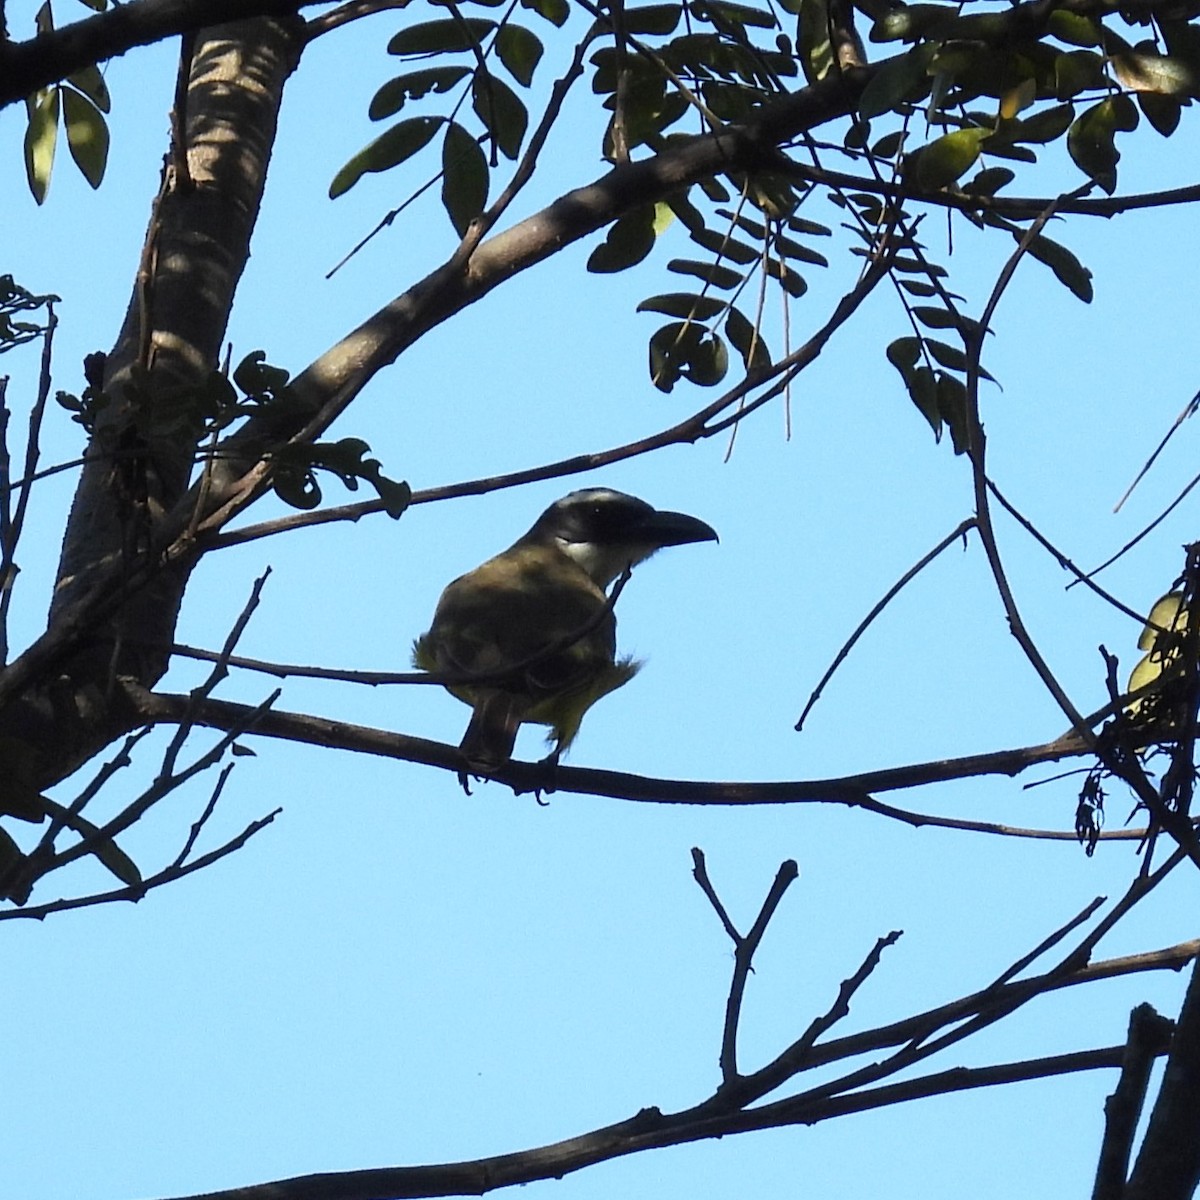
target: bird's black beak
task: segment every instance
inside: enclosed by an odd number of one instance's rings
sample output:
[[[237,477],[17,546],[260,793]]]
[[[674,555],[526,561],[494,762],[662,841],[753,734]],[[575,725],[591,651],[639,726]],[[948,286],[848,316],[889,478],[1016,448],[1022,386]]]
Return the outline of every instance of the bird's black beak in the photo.
[[[702,520],[680,512],[654,510],[638,521],[633,536],[639,541],[659,547],[665,547],[719,539],[715,530]]]

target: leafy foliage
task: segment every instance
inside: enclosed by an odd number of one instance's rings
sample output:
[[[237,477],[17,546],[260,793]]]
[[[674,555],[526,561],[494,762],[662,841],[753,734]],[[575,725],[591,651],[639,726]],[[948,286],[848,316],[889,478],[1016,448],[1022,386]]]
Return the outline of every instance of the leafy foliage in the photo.
[[[95,65],[88,65],[70,76],[65,82],[41,89],[26,99],[27,124],[24,141],[25,170],[28,187],[39,205],[45,202],[52,173],[60,123],[64,124],[71,157],[90,186],[97,189],[103,180],[108,158],[109,133],[104,114],[110,112],[111,100],[103,77]],[[45,0],[35,18],[38,35],[45,36],[54,30],[50,0]],[[82,0],[98,13],[106,8],[106,0]]]
[[[33,314],[57,301],[59,297],[51,295],[35,295],[16,282],[12,275],[2,275],[0,279],[0,354],[40,337],[46,330],[48,324],[22,317],[17,314]]]

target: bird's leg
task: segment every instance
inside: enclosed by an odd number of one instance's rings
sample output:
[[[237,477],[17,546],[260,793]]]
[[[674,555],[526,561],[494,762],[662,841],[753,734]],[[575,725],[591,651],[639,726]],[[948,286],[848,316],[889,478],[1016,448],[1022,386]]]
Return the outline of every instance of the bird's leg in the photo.
[[[465,794],[468,796],[472,795],[468,772],[464,770],[457,771],[457,779]]]

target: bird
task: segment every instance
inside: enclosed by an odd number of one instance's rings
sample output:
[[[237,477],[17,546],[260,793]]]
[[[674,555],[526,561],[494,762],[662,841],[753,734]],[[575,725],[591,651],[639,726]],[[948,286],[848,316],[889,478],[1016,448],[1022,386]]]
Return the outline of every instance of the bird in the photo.
[[[551,504],[512,546],[450,583],[441,594],[430,628],[414,642],[413,659],[418,669],[447,676],[446,689],[473,709],[459,749],[472,775],[492,774],[511,760],[518,730],[524,722],[548,726],[552,750],[543,762],[554,768],[575,737],[585,712],[599,699],[630,681],[642,663],[616,654],[615,598],[632,568],[664,547],[719,540],[715,530],[702,520],[683,513],[656,509],[645,501],[609,488],[594,487],[574,491]],[[460,783],[467,788],[467,773],[460,771]],[[611,596],[606,590],[620,579]]]

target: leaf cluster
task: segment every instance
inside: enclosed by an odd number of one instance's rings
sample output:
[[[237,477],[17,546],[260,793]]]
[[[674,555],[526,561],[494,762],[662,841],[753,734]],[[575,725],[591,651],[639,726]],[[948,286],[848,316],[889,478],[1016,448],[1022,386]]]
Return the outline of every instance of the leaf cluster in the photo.
[[[432,62],[389,79],[376,92],[367,111],[376,122],[392,117],[428,98],[446,96],[452,100],[450,111],[403,117],[348,160],[336,173],[328,190],[332,199],[347,192],[366,174],[386,172],[410,160],[441,134],[442,204],[460,237],[487,206],[492,171],[502,156],[516,161],[524,144],[529,121],[527,104],[497,69],[497,65],[520,88],[529,89],[544,52],[543,42],[531,28],[512,19],[512,7],[499,19],[464,15],[460,3],[438,3],[450,16],[405,26],[388,41],[387,52],[411,63]],[[566,0],[522,0],[522,6],[555,25],[562,25],[569,15]],[[473,8],[494,8],[500,0],[464,0]],[[461,115],[469,100],[472,120]]]
[[[58,301],[59,297],[52,295],[35,295],[15,281],[12,275],[0,275],[0,354],[42,336],[46,332],[47,324],[35,320],[21,319],[17,314],[32,314]]]
[[[107,163],[110,138],[105,115],[111,109],[111,99],[99,68],[92,64],[70,75],[64,82],[41,89],[26,99],[27,124],[24,140],[24,155],[27,184],[38,205],[45,202],[52,173],[60,125],[65,126],[69,152],[78,169],[92,188],[98,188],[103,180]],[[54,30],[51,0],[44,0],[35,17],[38,36],[46,36]],[[81,0],[97,13],[106,7],[106,0]]]

